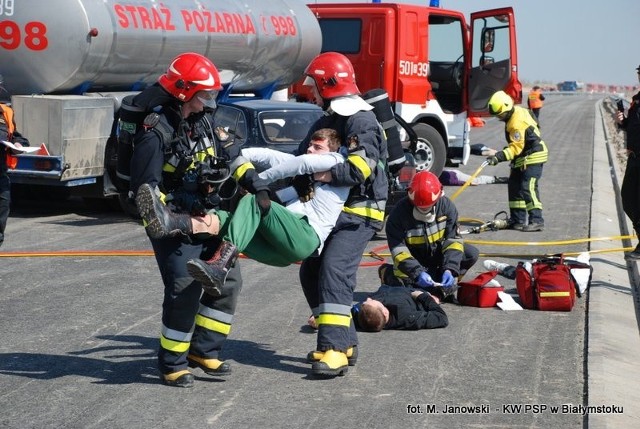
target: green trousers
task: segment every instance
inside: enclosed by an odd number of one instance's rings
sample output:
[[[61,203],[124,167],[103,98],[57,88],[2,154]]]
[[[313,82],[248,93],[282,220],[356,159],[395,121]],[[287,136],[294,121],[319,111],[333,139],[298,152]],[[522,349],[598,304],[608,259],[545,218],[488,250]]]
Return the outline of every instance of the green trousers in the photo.
[[[233,243],[240,251],[250,258],[270,266],[286,266],[305,259],[311,255],[321,244],[315,231],[307,221],[305,216],[291,212],[281,205],[273,202],[267,215],[262,217],[254,195],[248,194],[242,198],[233,214],[223,211],[216,211],[220,221],[220,235],[226,241]]]

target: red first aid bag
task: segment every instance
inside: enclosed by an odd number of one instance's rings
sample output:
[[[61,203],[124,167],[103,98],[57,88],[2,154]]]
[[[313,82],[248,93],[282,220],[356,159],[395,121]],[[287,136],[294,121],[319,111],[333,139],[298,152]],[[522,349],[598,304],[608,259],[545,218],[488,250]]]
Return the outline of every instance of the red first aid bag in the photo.
[[[516,268],[516,285],[522,306],[528,309],[536,309],[544,311],[571,311],[575,303],[576,297],[576,284],[571,274],[569,266],[564,263],[564,258],[560,256],[546,259],[536,260],[531,265],[531,272],[528,271],[523,262],[519,262]]]
[[[496,306],[498,299],[498,292],[505,290],[502,286],[492,286],[486,284],[491,280],[496,277],[498,271],[490,271],[479,274],[475,279],[466,282],[458,282],[457,299],[458,303],[462,305],[486,308]]]

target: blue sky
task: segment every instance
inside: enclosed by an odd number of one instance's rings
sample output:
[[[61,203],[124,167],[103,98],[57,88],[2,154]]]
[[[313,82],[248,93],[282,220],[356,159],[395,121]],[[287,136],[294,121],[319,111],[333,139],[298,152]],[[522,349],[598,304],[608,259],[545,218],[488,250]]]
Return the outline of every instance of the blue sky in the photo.
[[[566,80],[574,80],[590,83],[625,85],[638,85],[638,79],[635,69],[640,63],[640,0],[440,0],[440,6],[446,9],[461,10],[468,19],[471,12],[507,6],[513,7],[517,26],[519,66],[521,81],[541,81],[554,83]],[[308,3],[346,3],[339,0],[299,0]],[[428,4],[430,0],[404,0],[403,3]],[[355,3],[371,3],[371,0],[351,0]]]

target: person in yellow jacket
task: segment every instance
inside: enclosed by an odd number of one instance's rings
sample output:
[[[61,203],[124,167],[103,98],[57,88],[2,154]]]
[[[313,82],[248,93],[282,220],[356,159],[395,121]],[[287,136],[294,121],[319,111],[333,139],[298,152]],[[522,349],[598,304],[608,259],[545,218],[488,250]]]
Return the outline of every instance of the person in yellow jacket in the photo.
[[[535,117],[536,121],[540,122],[539,121],[539,115],[540,111],[543,106],[543,102],[545,98],[540,87],[535,85],[529,93],[528,98],[528,106],[531,111]]]
[[[541,136],[537,123],[527,109],[514,105],[513,99],[503,91],[498,91],[491,96],[488,102],[489,113],[505,123],[505,135],[508,146],[494,155],[487,158],[488,163],[494,166],[503,161],[511,161],[511,171],[508,181],[508,193],[510,214],[509,228],[526,232],[540,231],[544,230],[544,220],[542,214],[542,204],[539,197],[539,181],[542,175],[543,165],[548,159],[548,149]]]

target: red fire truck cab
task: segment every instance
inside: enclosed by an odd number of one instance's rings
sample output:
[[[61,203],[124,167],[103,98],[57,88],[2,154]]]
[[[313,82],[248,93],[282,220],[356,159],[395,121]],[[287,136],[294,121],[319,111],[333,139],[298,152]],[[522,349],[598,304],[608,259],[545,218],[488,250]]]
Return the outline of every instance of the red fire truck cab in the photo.
[[[517,104],[521,102],[521,86],[517,74],[517,57],[514,14],[512,8],[493,9],[472,14],[470,27],[461,12],[433,7],[396,3],[309,4],[320,24],[323,36],[321,52],[333,51],[345,54],[354,65],[358,87],[362,93],[374,88],[382,88],[387,91],[396,116],[408,124],[409,128],[401,130],[403,144],[414,156],[419,170],[429,170],[439,175],[447,161],[454,164],[466,164],[470,153],[468,117],[489,115],[486,106],[488,99],[495,91],[503,89],[513,96]],[[303,95],[304,90],[298,82],[292,90]]]

